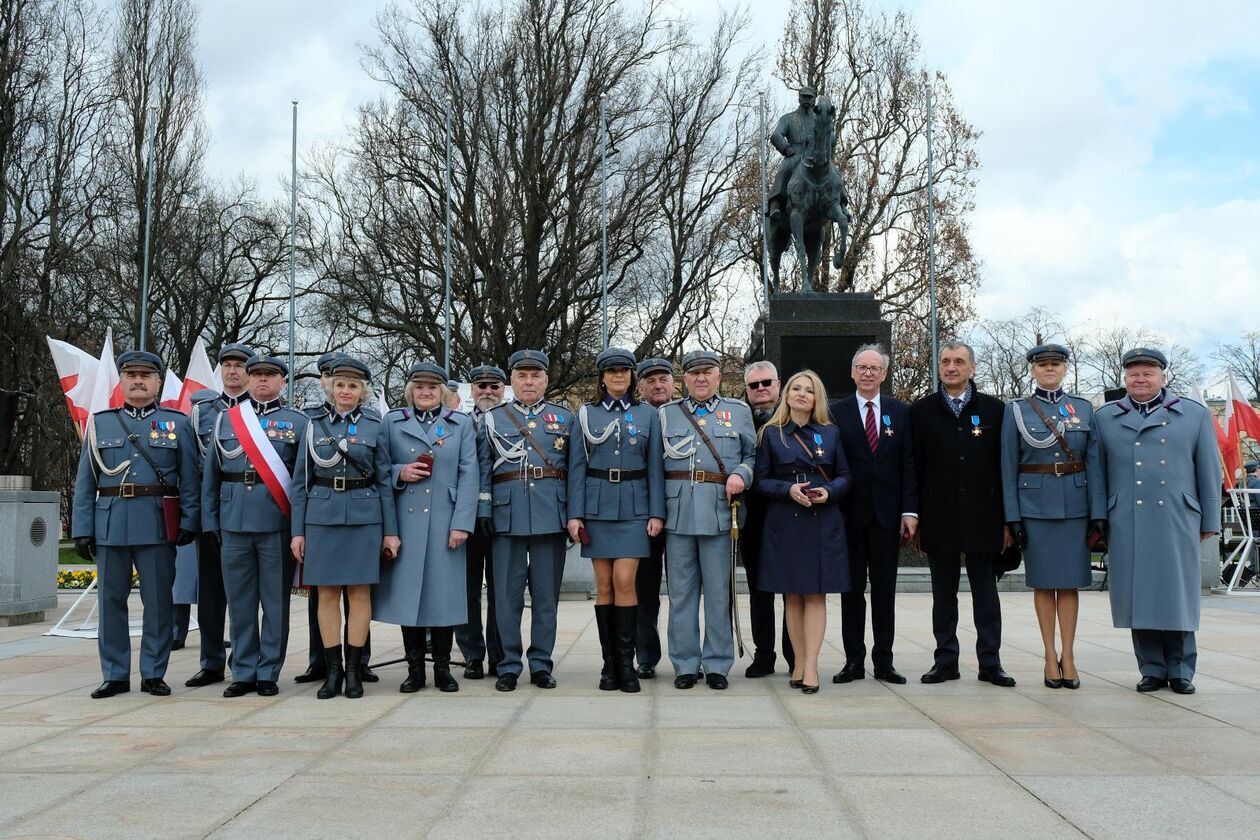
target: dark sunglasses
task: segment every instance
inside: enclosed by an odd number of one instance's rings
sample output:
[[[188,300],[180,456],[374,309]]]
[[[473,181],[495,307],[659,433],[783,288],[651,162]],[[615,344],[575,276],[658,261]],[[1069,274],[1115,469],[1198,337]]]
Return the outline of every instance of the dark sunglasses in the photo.
[[[769,388],[775,380],[773,379],[766,379],[758,381],[751,381],[746,383],[746,387],[751,390],[756,389],[762,389]]]
[[[495,382],[481,382],[477,383],[474,383],[474,387],[481,389],[486,389],[496,391],[500,390],[503,387],[501,383]]]

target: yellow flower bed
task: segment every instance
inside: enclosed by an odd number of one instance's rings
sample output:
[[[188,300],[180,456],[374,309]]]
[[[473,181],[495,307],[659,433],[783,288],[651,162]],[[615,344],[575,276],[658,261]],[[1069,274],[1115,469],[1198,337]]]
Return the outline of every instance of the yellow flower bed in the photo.
[[[57,572],[57,585],[59,589],[86,589],[96,578],[98,573],[94,570],[62,570]],[[132,589],[138,585],[138,574],[133,571],[132,576]]]

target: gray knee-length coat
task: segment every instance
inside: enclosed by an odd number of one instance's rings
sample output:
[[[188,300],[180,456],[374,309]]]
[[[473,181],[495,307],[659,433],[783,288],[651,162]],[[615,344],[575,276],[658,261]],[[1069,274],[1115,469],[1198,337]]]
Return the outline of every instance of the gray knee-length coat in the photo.
[[[442,627],[467,623],[466,544],[454,550],[447,547],[451,529],[473,532],[478,504],[479,480],[475,425],[472,416],[448,409],[428,426],[417,420],[412,409],[395,409],[384,418],[392,468],[391,477],[401,546],[399,556],[392,561],[382,561],[381,577],[373,593],[373,619],[405,626]],[[400,481],[401,469],[423,453],[434,455],[433,475],[412,484]]]
[[[1104,406],[1094,413],[1094,428],[1099,438],[1107,489],[1109,585],[1114,627],[1191,631],[1199,628],[1201,585],[1199,550],[1201,532],[1217,532],[1220,528],[1222,472],[1208,408],[1166,393],[1165,402],[1144,417],[1127,397]]]

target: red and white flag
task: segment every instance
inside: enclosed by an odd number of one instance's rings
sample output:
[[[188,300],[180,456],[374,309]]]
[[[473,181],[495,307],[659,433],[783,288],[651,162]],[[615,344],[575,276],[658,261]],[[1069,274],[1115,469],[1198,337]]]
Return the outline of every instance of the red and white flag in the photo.
[[[290,488],[292,479],[290,472],[264,432],[251,402],[246,399],[227,411],[229,421],[251,465],[261,479],[279,508],[287,516],[291,514]]]
[[[1228,402],[1227,411],[1231,408],[1235,425],[1239,435],[1244,434],[1256,441],[1260,441],[1260,414],[1244,396],[1232,371],[1229,374],[1229,381],[1230,393]]]
[[[159,404],[165,408],[179,410],[189,414],[191,406],[187,409],[181,408],[181,398],[183,386],[182,380],[168,367],[165,374],[165,378]]]
[[[1236,419],[1235,405],[1232,399],[1226,399],[1224,409],[1219,425],[1213,418],[1213,427],[1216,434],[1223,470],[1225,489],[1234,488],[1242,475],[1243,462],[1241,452],[1241,440]]]
[[[199,338],[194,347],[184,376],[182,389],[179,398],[179,409],[190,414],[192,405],[192,395],[203,389],[221,390],[221,384],[216,384],[217,378],[214,370],[211,365],[204,341]]]
[[[68,343],[46,336],[70,415],[81,437],[85,431],[89,410],[90,400],[98,363],[97,359],[79,348]]]
[[[112,408],[119,408],[125,403],[115,359],[112,336],[112,329],[108,327],[100,358],[98,362],[91,397],[88,404],[89,415]]]

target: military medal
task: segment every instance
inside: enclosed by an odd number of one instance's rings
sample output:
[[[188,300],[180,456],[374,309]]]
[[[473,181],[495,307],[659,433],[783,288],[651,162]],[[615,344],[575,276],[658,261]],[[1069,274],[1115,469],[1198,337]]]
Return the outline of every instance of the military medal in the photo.
[[[702,427],[706,425],[708,421],[704,418],[702,417],[697,421],[697,425]]]
[[[157,429],[158,425],[156,421],[151,421],[151,427],[150,438],[155,440],[159,437],[159,433]]]
[[[816,445],[815,451],[815,455],[820,458],[824,456],[824,450],[822,446],[822,436],[818,433],[814,433],[813,437]]]
[[[972,435],[979,438],[982,434],[982,430],[980,427],[980,419],[978,415],[971,415],[971,421],[973,426]]]
[[[563,437],[556,437],[554,444],[554,448],[558,451],[563,451],[565,441]]]
[[[174,430],[175,426],[174,421],[169,421],[163,424],[169,430],[167,435],[168,439],[173,441],[177,439],[177,436]]]
[[[1071,403],[1067,403],[1065,407],[1067,412],[1070,416],[1070,423],[1073,425],[1079,425],[1081,422],[1080,418],[1076,415],[1076,411],[1074,407]]]
[[[883,415],[882,417],[883,423],[885,427],[884,432],[885,435],[891,437],[894,435],[894,431],[891,425],[891,419],[889,415]]]
[[[347,433],[352,436],[357,435],[357,424],[353,423],[348,424]]]
[[[537,427],[537,423],[533,420],[529,420],[527,424],[528,428],[532,429]]]

